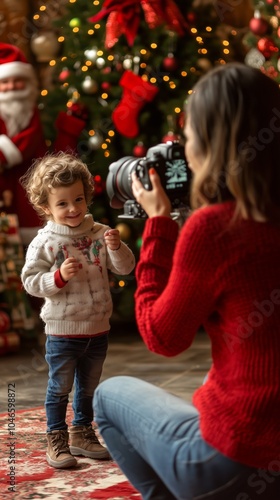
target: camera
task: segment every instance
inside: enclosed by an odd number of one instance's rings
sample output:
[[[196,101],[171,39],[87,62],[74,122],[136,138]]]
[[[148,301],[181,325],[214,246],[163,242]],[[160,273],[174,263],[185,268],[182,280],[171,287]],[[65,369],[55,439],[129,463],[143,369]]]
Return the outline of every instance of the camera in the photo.
[[[159,144],[148,149],[145,157],[137,158],[130,156],[123,157],[109,166],[109,172],[106,181],[106,188],[110,201],[111,208],[119,209],[123,208],[125,214],[118,216],[125,218],[147,218],[146,213],[136,201],[132,191],[132,180],[131,176],[134,171],[146,190],[152,190],[149,175],[149,169],[154,168],[160,177],[162,185],[169,199],[174,210],[188,207],[188,201],[191,173],[186,160],[184,152],[184,147],[177,141],[170,141],[168,142]]]

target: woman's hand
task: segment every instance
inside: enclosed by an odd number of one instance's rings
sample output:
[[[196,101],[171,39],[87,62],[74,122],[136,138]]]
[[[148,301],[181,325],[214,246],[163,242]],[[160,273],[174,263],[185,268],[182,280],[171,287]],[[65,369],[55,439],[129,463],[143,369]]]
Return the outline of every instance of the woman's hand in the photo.
[[[118,250],[120,247],[121,243],[119,231],[116,229],[110,229],[105,232],[104,235],[105,244],[109,247],[110,250]]]
[[[77,261],[74,257],[68,257],[62,264],[60,268],[60,274],[63,280],[63,281],[67,282],[77,274],[79,270],[82,266],[82,264]]]
[[[146,190],[140,181],[137,177],[135,172],[132,173],[132,188],[133,194],[136,200],[141,206],[150,218],[157,216],[165,216],[170,217],[171,209],[171,203],[168,197],[161,184],[159,175],[156,172],[152,167],[149,171],[149,174],[152,186],[152,190]]]

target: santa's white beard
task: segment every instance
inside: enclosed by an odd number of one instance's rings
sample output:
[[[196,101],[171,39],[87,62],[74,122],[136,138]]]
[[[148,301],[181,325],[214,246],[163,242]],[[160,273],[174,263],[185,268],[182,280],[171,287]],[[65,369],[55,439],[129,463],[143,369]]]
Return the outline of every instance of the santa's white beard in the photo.
[[[4,92],[0,92],[0,118],[4,121],[7,131],[7,135],[11,138],[26,128],[29,124],[33,115],[38,93],[37,88],[33,85],[28,85],[24,90],[16,90]]]

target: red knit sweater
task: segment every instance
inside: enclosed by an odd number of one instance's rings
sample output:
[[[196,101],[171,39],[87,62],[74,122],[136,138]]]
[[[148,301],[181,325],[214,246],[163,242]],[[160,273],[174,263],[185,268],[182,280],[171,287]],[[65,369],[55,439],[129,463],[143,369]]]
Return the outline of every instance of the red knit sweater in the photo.
[[[250,466],[268,469],[275,467],[275,460],[280,463],[280,226],[248,220],[231,223],[235,204],[228,202],[197,210],[186,222],[177,241],[178,225],[167,217],[157,217],[147,220],[144,232],[140,261],[137,267],[136,313],[139,330],[148,348],[152,351],[165,356],[174,356],[189,348],[199,327],[203,325],[211,340],[213,362],[207,382],[195,392],[193,401],[200,413],[200,424],[203,437],[211,445],[230,458]]]

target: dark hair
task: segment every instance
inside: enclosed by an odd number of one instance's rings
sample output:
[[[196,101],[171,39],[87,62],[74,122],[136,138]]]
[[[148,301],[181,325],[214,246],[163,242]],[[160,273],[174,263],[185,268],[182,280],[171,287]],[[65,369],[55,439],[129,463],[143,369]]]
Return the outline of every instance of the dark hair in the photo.
[[[188,102],[187,109],[187,117],[195,134],[198,151],[205,159],[200,170],[194,177],[191,198],[194,207],[228,199],[232,196],[237,201],[237,213],[246,217],[252,217],[256,213],[267,219],[280,221],[280,90],[278,84],[259,70],[240,63],[230,63],[211,70],[198,81]]]

